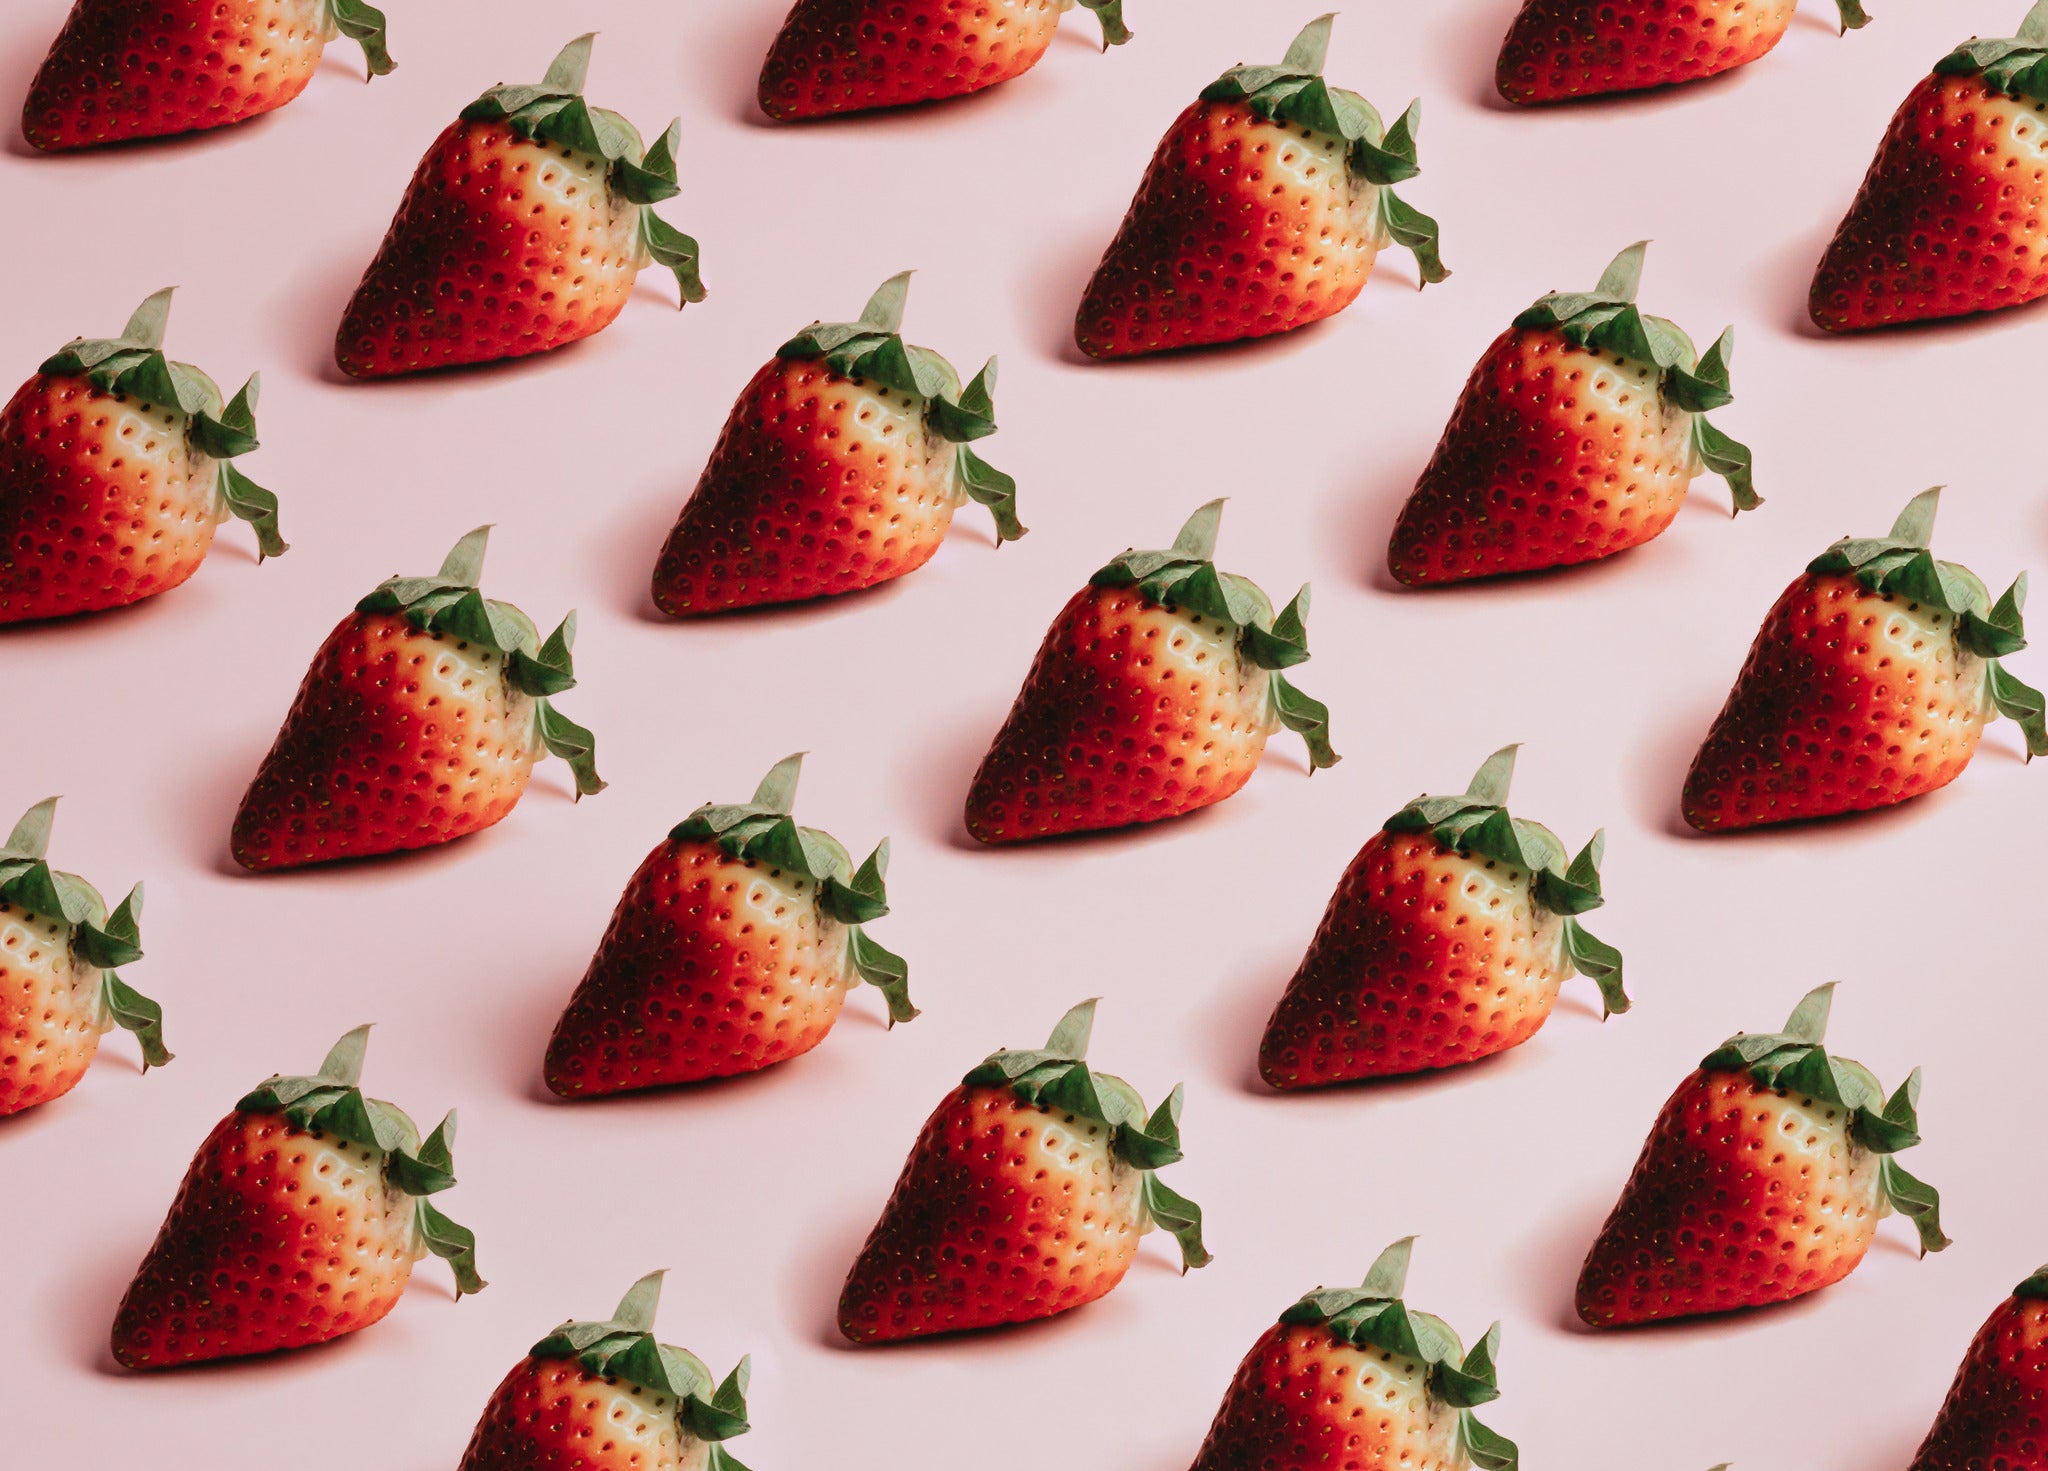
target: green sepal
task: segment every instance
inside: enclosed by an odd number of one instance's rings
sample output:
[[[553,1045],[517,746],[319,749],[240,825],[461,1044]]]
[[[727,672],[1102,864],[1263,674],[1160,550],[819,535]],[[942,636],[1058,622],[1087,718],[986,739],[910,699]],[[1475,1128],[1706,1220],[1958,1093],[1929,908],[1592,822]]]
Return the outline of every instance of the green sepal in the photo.
[[[2044,1265],[2014,1288],[2012,1296],[2023,1299],[2041,1299],[2048,1298],[2048,1265]]]
[[[357,43],[364,53],[368,79],[389,74],[396,67],[387,49],[387,19],[382,11],[364,0],[327,0],[327,10],[340,34]]]
[[[1302,737],[1309,751],[1312,772],[1333,766],[1342,759],[1330,743],[1328,734],[1330,722],[1328,707],[1322,702],[1304,693],[1283,675],[1274,672],[1269,679],[1269,693],[1275,714],[1284,727]]]
[[[764,775],[749,803],[702,805],[670,832],[671,841],[713,841],[729,855],[784,870],[815,884],[819,911],[849,927],[848,956],[857,980],[876,986],[887,1004],[891,1026],[920,1015],[907,994],[908,963],[866,935],[864,925],[889,913],[886,878],[891,848],[886,837],[856,870],[843,846],[822,831],[797,825],[791,815],[805,753],[787,756]]]
[[[1263,119],[1287,123],[1344,140],[1348,167],[1361,178],[1382,190],[1382,221],[1385,237],[1414,252],[1423,284],[1437,283],[1449,276],[1440,259],[1437,222],[1394,197],[1389,186],[1418,176],[1416,137],[1419,127],[1419,100],[1412,103],[1390,129],[1370,102],[1355,92],[1330,86],[1322,75],[1334,14],[1326,14],[1310,22],[1297,36],[1278,65],[1240,65],[1229,70],[1201,92],[1203,101],[1241,103]]]
[[[1975,38],[1961,45],[1934,66],[1936,75],[1980,75],[1989,88],[2010,96],[2040,100],[2048,99],[2048,0],[2039,0],[2023,20],[2015,37],[1998,39]]]
[[[482,1291],[489,1283],[479,1275],[476,1264],[475,1239],[472,1231],[449,1218],[425,1198],[415,1200],[415,1224],[422,1240],[432,1254],[448,1263],[456,1283],[457,1298]]]
[[[1354,1289],[1316,1289],[1282,1312],[1279,1322],[1288,1325],[1323,1325],[1339,1343],[1407,1358],[1422,1365],[1429,1393],[1460,1413],[1460,1435],[1468,1437],[1475,1465],[1515,1466],[1516,1448],[1469,1416],[1472,1408],[1499,1398],[1496,1367],[1501,1327],[1496,1322],[1468,1354],[1449,1325],[1433,1315],[1411,1311],[1402,1300],[1414,1237],[1394,1242],[1376,1259],[1361,1286]],[[1496,1458],[1482,1462],[1481,1453]]]
[[[1123,0],[1079,0],[1080,4],[1094,14],[1100,25],[1104,50],[1127,43],[1132,39],[1132,33],[1125,23],[1122,12]]]
[[[531,1348],[533,1358],[571,1358],[591,1374],[624,1382],[674,1401],[678,1429],[701,1440],[716,1443],[748,1432],[746,1395],[751,1361],[744,1357],[723,1382],[715,1384],[703,1361],[685,1350],[657,1342],[652,1330],[664,1274],[658,1271],[641,1278],[628,1291],[609,1320],[564,1322]]]
[[[701,249],[696,239],[673,226],[649,209],[642,209],[639,226],[641,240],[653,261],[671,272],[678,284],[680,303],[701,303],[708,295],[701,279]]]
[[[1910,1174],[1893,1157],[1887,1156],[1880,1163],[1880,1187],[1883,1197],[1892,1209],[1910,1220],[1917,1231],[1921,1255],[1942,1250],[1952,1243],[1942,1230],[1939,1217],[1940,1202],[1937,1190]]]
[[[108,1018],[135,1036],[142,1052],[144,1070],[169,1063],[176,1056],[166,1048],[163,1037],[161,1007],[157,1002],[130,987],[116,972],[106,971],[102,978],[102,1007]]]
[[[596,772],[594,752],[595,738],[591,731],[560,713],[547,698],[536,700],[537,726],[544,748],[548,753],[564,760],[570,768],[574,784],[574,800],[603,791],[609,785]]]
[[[1023,1103],[1092,1120],[1109,1128],[1111,1152],[1144,1175],[1141,1183],[1148,1220],[1168,1230],[1180,1244],[1184,1270],[1205,1265],[1211,1259],[1201,1241],[1201,1208],[1157,1182],[1152,1172],[1183,1159],[1179,1126],[1184,1092],[1178,1084],[1163,1103],[1148,1116],[1138,1092],[1121,1078],[1093,1071],[1085,1061],[1097,1002],[1091,998],[1067,1011],[1043,1048],[995,1052],[963,1077],[964,1087],[1006,1087]]]
[[[1864,9],[1860,0],[1835,0],[1839,14],[1842,34],[1846,34],[1849,30],[1859,29],[1869,24],[1871,19]]]
[[[1460,1411],[1459,1416],[1459,1438],[1470,1464],[1482,1471],[1519,1471],[1519,1452],[1516,1443],[1493,1431],[1469,1411]],[[1728,1471],[1724,1465],[1715,1471]]]
[[[930,401],[931,420],[942,437],[955,444],[954,482],[959,492],[989,510],[997,528],[998,546],[1021,538],[1029,531],[1016,516],[1016,483],[1013,477],[991,465],[972,449],[970,442],[996,432],[992,396],[997,374],[997,359],[992,355],[956,399],[942,397]]]

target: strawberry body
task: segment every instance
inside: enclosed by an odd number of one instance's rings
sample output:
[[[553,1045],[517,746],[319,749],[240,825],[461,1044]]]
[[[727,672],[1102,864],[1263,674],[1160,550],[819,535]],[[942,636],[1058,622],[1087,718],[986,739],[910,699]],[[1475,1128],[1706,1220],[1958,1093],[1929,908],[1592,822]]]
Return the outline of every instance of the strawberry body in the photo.
[[[1042,59],[1073,0],[797,0],[771,46],[758,83],[759,106],[772,118],[788,121],[944,99],[979,91],[1019,76]]]
[[[608,163],[602,156],[546,140],[522,138],[504,121],[459,120],[444,130],[420,163],[382,244],[348,306],[336,340],[337,363],[352,376],[370,378],[533,355],[588,337],[617,319],[647,258],[638,233],[639,208],[615,194],[607,184]]]
[[[1795,14],[1798,0],[1527,0],[1510,27],[1497,64],[1496,82],[1501,95],[1514,103],[1541,103],[1690,82],[1725,72],[1763,57],[1782,40]]]
[[[678,1425],[673,1397],[621,1378],[588,1372],[572,1356],[529,1356],[516,1365],[494,1392],[464,1454],[459,1471],[528,1471],[545,1466],[551,1471],[704,1471],[711,1445],[688,1434]]]
[[[2048,1325],[2048,1273],[2039,1273],[2000,1305],[1975,1336],[1932,1429],[1911,1463],[1910,1471],[2044,1471],[2048,1463]]]
[[[218,1124],[199,1148],[168,1216],[121,1303],[112,1338],[116,1358],[129,1368],[158,1368],[200,1360],[255,1354],[327,1341],[381,1320],[396,1305],[424,1248],[414,1235],[412,1201],[387,1181],[378,1152],[316,1131],[301,1130],[276,1112],[235,1112]]]
[[[2047,100],[2000,91],[1978,73],[1938,74],[1918,84],[1894,117],[1862,186],[1817,269],[1808,304],[1813,321],[1831,331],[1850,331],[1993,310],[2048,296],[2048,150],[2042,143]]]
[[[1852,575],[1807,573],[1798,578],[1774,604],[1687,777],[1683,808],[1688,823],[1706,832],[1891,806],[1946,786],[1966,768],[1995,709],[1987,693],[1987,663],[1958,642],[1956,615],[1898,593],[1870,590]]]
[[[351,613],[318,650],[273,744],[234,819],[233,851],[238,863],[255,870],[429,847],[491,827],[514,808],[542,751],[533,701],[507,681],[504,656],[450,634],[418,629],[402,615]]]
[[[1692,416],[1660,394],[1657,367],[1593,346],[1578,346],[1554,328],[1511,328],[1494,342],[1475,368],[1436,450],[1397,522],[1389,555],[1389,567],[1404,584],[1423,585],[1571,565],[1624,552],[1661,534],[1677,516],[1700,464],[1692,444]]]

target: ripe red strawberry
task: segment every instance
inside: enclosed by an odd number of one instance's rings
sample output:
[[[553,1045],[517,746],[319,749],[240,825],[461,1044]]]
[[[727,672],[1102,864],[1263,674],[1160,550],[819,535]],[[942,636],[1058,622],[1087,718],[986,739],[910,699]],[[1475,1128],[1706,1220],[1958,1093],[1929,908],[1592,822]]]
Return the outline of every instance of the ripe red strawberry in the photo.
[[[1518,104],[1545,103],[1687,83],[1723,73],[1761,58],[1783,40],[1797,9],[1797,0],[1526,0],[1507,34],[1497,63],[1496,84],[1503,98]],[[1836,0],[1844,33],[1870,22],[1859,0]]]
[[[480,1291],[472,1233],[440,1213],[427,1198],[455,1185],[451,1153],[456,1121],[452,1110],[423,1143],[410,1117],[388,1102],[368,1098],[357,1088],[369,1027],[346,1033],[312,1077],[274,1076],[241,1099],[201,1144],[163,1225],[120,1304],[111,1335],[114,1356],[129,1369],[157,1368],[318,1344],[374,1324],[396,1306],[417,1261],[430,1252],[450,1262],[459,1295]]]
[[[1934,1425],[1908,1471],[2044,1471],[2048,1466],[2048,1339],[2048,1267],[2043,1267],[2017,1286],[1977,1333]]]
[[[336,362],[354,377],[370,378],[537,354],[595,334],[618,317],[643,266],[656,262],[675,274],[683,303],[703,300],[697,243],[656,216],[651,205],[678,194],[675,153],[681,139],[679,119],[646,152],[635,128],[615,112],[590,107],[581,96],[593,35],[584,35],[563,49],[538,85],[501,85],[482,94],[437,138],[419,165],[380,248],[349,303],[336,340]]]
[[[899,332],[910,272],[884,282],[855,323],[813,324],[783,346],[743,389],[690,499],[664,545],[653,576],[653,598],[661,610],[680,617],[867,589],[915,570],[937,553],[958,508],[970,499],[988,507],[996,523],[999,545],[1026,534],[1015,513],[1015,482],[980,458],[970,443],[995,432],[992,397],[997,361],[992,357],[963,392],[953,365],[928,349],[905,344]]]
[[[490,528],[486,525],[461,538],[433,577],[392,577],[359,602],[317,651],[275,742],[244,797],[233,827],[233,856],[245,869],[270,869],[417,849],[445,843],[494,825],[516,806],[536,761],[551,753],[569,762],[578,798],[604,789],[594,767],[594,736],[556,711],[549,697],[575,686],[571,653],[576,625],[573,610],[543,644],[531,619],[510,604],[484,598],[478,589]]]
[[[1067,1012],[1043,1050],[996,1052],[968,1074],[926,1121],[881,1216],[849,1274],[838,1308],[840,1331],[855,1343],[869,1344],[1046,1318],[1100,1299],[1116,1287],[1135,1258],[1141,1235],[1158,1225],[1176,1236],[1185,1269],[1207,1265],[1198,1206],[1159,1183],[1155,1171],[1180,1160],[1181,1087],[1148,1117],[1138,1092],[1120,1078],[1090,1070],[1085,1059],[1096,1002],[1087,1001]]]
[[[657,1341],[652,1331],[663,1274],[657,1271],[635,1282],[608,1321],[566,1321],[540,1341],[498,1386],[476,1427],[458,1471],[700,1471],[747,1471],[723,1443],[748,1431],[746,1392],[751,1367],[745,1357],[721,1384],[695,1354]]]
[[[1076,319],[1076,341],[1084,352],[1101,359],[1269,336],[1335,315],[1357,299],[1382,248],[1395,241],[1414,253],[1423,283],[1443,281],[1436,221],[1405,204],[1390,186],[1417,175],[1418,101],[1389,128],[1362,95],[1329,86],[1321,75],[1333,16],[1323,16],[1302,31],[1278,66],[1243,65],[1226,72],[1180,115],[1159,145],[1120,229],[1090,281]]]
[[[2025,574],[1993,605],[1981,579],[1958,564],[1936,561],[1928,550],[1939,501],[1939,488],[1915,496],[1884,539],[1842,539],[1808,566],[1773,606],[1686,779],[1682,810],[1691,827],[1711,832],[1888,807],[1945,786],[1968,766],[1987,723],[2003,713],[2021,726],[2029,757],[2048,754],[2048,726],[2042,695],[2005,671],[2000,658],[2024,648]]]
[[[1273,1088],[1293,1089],[1457,1066],[1526,1042],[1548,1019],[1563,982],[1577,971],[1600,985],[1606,1015],[1628,1011],[1621,953],[1590,935],[1576,917],[1604,903],[1599,883],[1605,835],[1597,832],[1575,859],[1547,827],[1510,817],[1505,806],[1518,747],[1508,746],[1487,760],[1462,796],[1420,796],[1397,813],[1362,848],[1339,883],[1309,949],[1271,1018],[1260,1045],[1260,1073]]]
[[[1923,1254],[1949,1245],[1940,1228],[1938,1193],[1899,1166],[1894,1155],[1920,1141],[1916,1109],[1921,1079],[1917,1069],[1888,1100],[1870,1070],[1823,1049],[1833,984],[1807,994],[1780,1034],[1738,1034],[1706,1057],[1664,1106],[1624,1190],[1585,1261],[1575,1294],[1578,1313],[1589,1325],[1603,1328],[1773,1304],[1819,1290],[1843,1279],[1862,1261],[1882,1217],[1894,1210],[1914,1221]]]
[[[1402,1467],[1423,1471],[1516,1471],[1519,1449],[1475,1418],[1474,1409],[1500,1397],[1495,1366],[1500,1336],[1499,1322],[1467,1353],[1454,1329],[1435,1315],[1411,1311],[1402,1299],[1413,1238],[1403,1239],[1381,1253],[1359,1289],[1316,1289],[1288,1308],[1243,1359],[1193,1465],[1193,1471],[1389,1471]]]
[[[1387,560],[1397,580],[1416,586],[1579,564],[1634,548],[1661,534],[1678,514],[1694,478],[1704,468],[1727,479],[1736,513],[1761,504],[1753,489],[1750,450],[1710,424],[1705,411],[1728,404],[1732,327],[1700,358],[1686,334],[1669,320],[1644,314],[1634,305],[1647,242],[1638,242],[1613,260],[1591,293],[1552,293],[1540,299],[1494,342],[1474,369],[1442,438],[1396,523]]]
[[[793,121],[944,99],[976,92],[1015,78],[1037,64],[1051,44],[1061,18],[1078,0],[978,0],[970,6],[958,0],[796,0],[765,58],[757,93],[760,108],[773,119]],[[1132,38],[1122,19],[1122,0],[1079,0],[1100,22],[1105,50]]]
[[[1307,660],[1308,586],[1275,617],[1265,593],[1245,578],[1219,572],[1211,559],[1223,504],[1219,499],[1200,507],[1165,551],[1127,551],[1102,569],[1065,606],[1044,639],[1017,699],[976,774],[966,805],[966,827],[980,842],[1001,843],[1169,819],[1225,800],[1250,780],[1271,734],[1284,727],[1303,735],[1315,771],[1340,760],[1328,743],[1328,708],[1296,689],[1280,671]]]
[[[2033,6],[2014,39],[1968,41],[1943,59],[1912,91],[1893,118],[1863,184],[1817,269],[1808,305],[1813,322],[1830,331],[1850,331],[1998,309],[2048,297],[2048,165],[2040,146],[2041,113],[2048,108],[2048,0]]]
[[[178,586],[199,570],[218,528],[231,515],[251,524],[262,560],[288,549],[279,533],[276,497],[244,476],[232,461],[258,447],[254,416],[260,384],[255,374],[226,406],[215,382],[192,365],[167,359],[161,349],[173,291],[169,287],[144,300],[117,339],[75,339],[48,359],[0,411],[0,624],[121,607]]]
[[[772,767],[748,804],[701,806],[643,861],[619,902],[595,956],[557,1025],[546,1053],[545,1078],[555,1094],[572,1099],[755,1072],[808,1052],[830,1033],[849,990],[865,980],[883,992],[892,1025],[919,1015],[907,996],[907,964],[867,936],[863,925],[888,913],[886,838],[856,871],[844,846],[824,832],[795,825],[791,812],[803,758],[798,753]]]
[[[240,122],[286,105],[306,88],[318,68],[327,42],[344,35],[361,46],[370,77],[388,74],[394,67],[385,45],[386,17],[366,0],[77,0],[31,85],[22,115],[23,136],[38,149],[58,150],[214,128]]]
[[[100,892],[77,875],[52,869],[45,858],[57,797],[35,804],[14,826],[0,852],[0,1119],[67,1094],[83,1077],[96,1055],[101,1036],[117,1024],[137,1035],[145,1071],[173,1060],[163,1043],[160,1006],[127,985],[114,968],[142,959],[138,928],[144,893],[139,882],[110,916]]]

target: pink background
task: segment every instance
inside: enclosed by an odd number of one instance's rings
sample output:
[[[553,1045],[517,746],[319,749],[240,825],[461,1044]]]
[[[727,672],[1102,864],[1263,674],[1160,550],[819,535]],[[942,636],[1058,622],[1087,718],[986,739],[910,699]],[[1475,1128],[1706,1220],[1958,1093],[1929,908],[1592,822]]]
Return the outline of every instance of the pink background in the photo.
[[[1772,597],[1835,536],[1879,533],[1912,492],[1952,485],[1936,547],[1999,585],[2048,551],[2038,460],[2015,430],[2040,423],[2040,311],[1860,341],[1821,341],[1802,323],[1806,280],[1896,104],[1938,55],[1973,31],[2011,35],[2021,0],[1892,1],[1848,41],[1812,0],[1777,53],[1734,77],[1649,99],[1511,115],[1489,91],[1510,0],[1358,4],[1339,21],[1329,74],[1392,111],[1423,95],[1422,176],[1405,194],[1441,219],[1452,281],[1420,295],[1400,253],[1338,321],[1267,345],[1106,370],[1077,361],[1067,334],[1080,288],[1168,121],[1225,66],[1276,59],[1312,7],[1130,0],[1138,41],[1105,59],[1078,15],[1036,72],[967,103],[809,128],[768,126],[750,100],[780,0],[391,3],[397,74],[366,89],[349,45],[283,113],[212,137],[52,160],[2,152],[8,385],[73,334],[110,334],[148,290],[178,282],[169,348],[230,384],[263,369],[262,449],[245,468],[281,495],[292,554],[263,569],[233,528],[189,587],[131,612],[6,634],[5,814],[64,792],[53,857],[112,891],[148,879],[142,988],[164,1001],[176,1064],[144,1081],[120,1038],[73,1096],[0,1128],[0,1395],[11,1466],[251,1465],[283,1454],[301,1471],[450,1468],[505,1368],[562,1317],[600,1315],[641,1271],[671,1268],[661,1332],[723,1367],[756,1355],[755,1431],[733,1448],[760,1471],[917,1465],[1180,1471],[1251,1339],[1303,1289],[1354,1281],[1388,1239],[1419,1232],[1410,1299],[1473,1335],[1503,1317],[1502,1399],[1486,1416],[1538,1467],[1876,1471],[1905,1465],[1977,1323],[2048,1251],[2037,1151],[2043,784],[2004,722],[1949,793],[1855,823],[1703,842],[1676,823],[1682,771]],[[1526,741],[1514,806],[1576,844],[1605,823],[1609,902],[1592,927],[1626,951],[1638,1010],[1603,1027],[1584,981],[1536,1041],[1494,1064],[1390,1087],[1281,1100],[1253,1082],[1255,1035],[1346,861],[1382,818],[1420,790],[1456,791],[1488,751]],[[1292,736],[1235,801],[1169,828],[1016,852],[974,852],[956,818],[967,779],[1058,604],[1117,549],[1162,544],[1199,500],[1228,493],[1221,559],[1282,597],[1314,579],[1313,659],[1299,683],[1331,704],[1343,765],[1311,782]],[[860,850],[891,833],[897,910],[874,933],[909,958],[925,1019],[887,1035],[866,992],[819,1053],[768,1075],[718,1088],[570,1108],[539,1090],[538,1053],[634,864],[692,806],[743,797],[773,759],[811,750],[798,814]],[[1833,1042],[1892,1082],[1925,1063],[1924,1144],[1906,1162],[1943,1190],[1954,1249],[1919,1263],[1898,1220],[1846,1285],[1770,1314],[1597,1339],[1569,1317],[1575,1267],[1669,1089],[1728,1032],[1774,1027],[1805,988],[1842,977]],[[889,1352],[849,1351],[830,1328],[836,1288],[928,1109],[985,1052],[1037,1042],[1074,999],[1104,995],[1093,1059],[1156,1098],[1185,1078],[1187,1159],[1164,1178],[1208,1207],[1215,1266],[1180,1280],[1163,1236],[1107,1302],[1046,1326]],[[484,86],[530,79],[585,21],[601,29],[589,94],[652,131],[683,112],[682,196],[662,212],[702,239],[710,301],[678,316],[656,271],[618,324],[588,345],[502,369],[367,388],[339,382],[327,356],[337,314],[428,140]],[[115,1303],[206,1128],[266,1073],[309,1070],[342,1029],[378,1021],[366,1082],[425,1121],[460,1105],[459,1185],[442,1203],[477,1232],[489,1292],[456,1306],[435,1263],[385,1325],[324,1351],[144,1379],[115,1372],[102,1345]],[[1030,538],[998,554],[976,509],[929,568],[879,594],[745,619],[683,624],[654,618],[644,590],[654,555],[742,382],[799,325],[850,316],[884,275],[916,266],[907,331],[967,368],[1001,352],[1000,434],[982,448],[1019,480]],[[1380,569],[1386,534],[1479,352],[1538,293],[1589,287],[1615,249],[1653,236],[1643,302],[1705,339],[1735,321],[1737,403],[1716,417],[1755,449],[1764,510],[1733,525],[1718,482],[1651,548],[1583,573],[1428,596],[1395,592]],[[485,587],[549,623],[580,606],[579,687],[561,705],[596,731],[609,792],[575,807],[557,761],[494,832],[408,860],[252,880],[226,858],[229,816],[320,638],[381,577],[422,572],[476,522],[498,523]],[[65,4],[23,0],[0,9],[0,100],[20,97]]]

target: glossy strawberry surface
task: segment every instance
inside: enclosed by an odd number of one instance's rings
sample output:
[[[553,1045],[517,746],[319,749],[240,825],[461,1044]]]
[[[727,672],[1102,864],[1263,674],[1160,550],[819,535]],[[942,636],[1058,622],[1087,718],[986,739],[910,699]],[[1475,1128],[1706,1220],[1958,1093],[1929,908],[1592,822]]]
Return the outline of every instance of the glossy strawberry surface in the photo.
[[[95,1057],[103,1030],[100,1014],[100,972],[74,954],[68,924],[0,900],[0,1118],[67,1094],[83,1077]]]
[[[590,1373],[571,1358],[529,1356],[516,1365],[494,1392],[460,1462],[459,1471],[677,1471],[699,1471],[707,1463],[709,1446],[681,1429],[673,1398],[618,1378]]]
[[[772,44],[758,83],[758,104],[771,118],[795,120],[955,97],[997,85],[1031,69],[1047,51],[1069,0],[797,0]]]
[[[2048,1300],[2033,1295],[2009,1297],[1987,1320],[1971,1344],[1932,1429],[1911,1462],[1910,1471],[2048,1471]]]
[[[1496,79],[1500,93],[1514,103],[1540,103],[1689,82],[1729,71],[1764,56],[1782,40],[1796,13],[1797,0],[1527,0],[1511,25],[1498,60]]]

